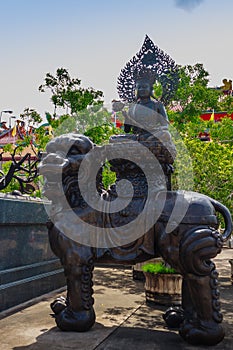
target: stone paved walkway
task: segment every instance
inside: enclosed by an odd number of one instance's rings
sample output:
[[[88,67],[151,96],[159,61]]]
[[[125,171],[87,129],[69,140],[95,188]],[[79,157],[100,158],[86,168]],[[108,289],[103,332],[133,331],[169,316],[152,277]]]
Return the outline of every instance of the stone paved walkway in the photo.
[[[178,332],[167,328],[162,318],[162,314],[167,307],[160,307],[152,308],[145,303],[143,283],[139,281],[133,281],[131,269],[117,269],[95,268],[95,309],[97,317],[96,323],[92,330],[86,333],[62,332],[56,327],[53,319],[50,315],[50,309],[49,304],[57,294],[51,293],[43,297],[40,301],[13,314],[3,317],[0,321],[0,350],[123,350],[147,350],[160,349],[164,350],[205,349],[207,347],[196,347],[186,344],[180,337]],[[226,332],[226,336],[223,342],[212,348],[216,350],[233,349],[233,287],[230,281],[230,265],[228,260],[233,258],[233,249],[224,248],[222,253],[215,260],[220,276],[220,286],[222,309],[224,316],[224,325]]]

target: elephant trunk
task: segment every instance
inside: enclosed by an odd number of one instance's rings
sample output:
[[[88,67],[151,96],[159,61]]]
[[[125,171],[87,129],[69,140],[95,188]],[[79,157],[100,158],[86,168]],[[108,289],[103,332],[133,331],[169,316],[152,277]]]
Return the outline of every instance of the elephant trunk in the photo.
[[[222,238],[224,242],[228,239],[229,239],[233,230],[233,225],[232,218],[230,212],[227,207],[224,206],[224,205],[217,201],[209,197],[208,197],[217,212],[218,212],[222,215],[224,219],[225,227],[224,231],[222,235]]]

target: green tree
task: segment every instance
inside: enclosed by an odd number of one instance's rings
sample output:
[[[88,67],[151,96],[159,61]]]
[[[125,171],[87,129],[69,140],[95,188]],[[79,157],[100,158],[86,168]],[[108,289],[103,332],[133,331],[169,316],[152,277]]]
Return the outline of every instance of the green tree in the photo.
[[[65,68],[58,68],[54,77],[51,73],[47,73],[46,75],[44,84],[39,86],[39,91],[43,92],[48,89],[52,93],[51,100],[54,105],[55,109],[54,114],[56,117],[56,111],[57,107],[66,108],[66,115],[70,111],[71,115],[86,108],[91,105],[98,104],[103,96],[102,92],[98,90],[94,90],[93,88],[81,88],[81,80],[77,78],[71,78],[68,72]]]
[[[168,111],[169,119],[173,122],[173,126],[178,130],[182,138],[182,142],[174,139],[178,153],[175,162],[175,171],[172,180],[174,189],[180,188],[185,189],[190,189],[210,196],[218,200],[227,206],[233,215],[233,178],[232,180],[233,166],[232,160],[233,154],[233,123],[231,119],[227,117],[223,118],[221,122],[215,123],[211,121],[204,121],[199,117],[204,110],[226,111],[229,115],[233,110],[233,97],[223,95],[221,90],[212,89],[208,87],[209,79],[209,74],[204,69],[202,64],[197,64],[193,66],[185,66],[179,68],[180,79],[178,89],[174,97],[174,101],[170,105]],[[199,132],[206,129],[209,131],[212,142],[203,142],[198,139]],[[190,171],[192,167],[193,173],[193,179],[190,178]],[[189,165],[185,157],[187,157],[192,160]],[[182,178],[182,183],[177,184],[178,179]],[[180,145],[180,143],[184,144],[186,148]]]
[[[215,122],[208,122],[206,123],[212,140],[217,142],[220,143],[224,143],[230,145],[228,146],[233,146],[233,123],[232,119],[228,117],[223,117],[225,118],[222,118],[221,122],[213,123]]]
[[[100,145],[106,143],[108,143],[110,137],[117,134],[121,134],[122,132],[123,131],[118,128],[114,127],[113,124],[108,123],[102,125],[87,129],[87,130],[84,134],[90,138],[93,142]]]
[[[28,124],[36,127],[39,123],[41,123],[43,119],[42,118],[38,112],[34,109],[30,108],[25,108],[22,114],[20,114],[20,118],[24,119],[23,120],[28,122]]]
[[[219,111],[226,111],[230,114],[233,113],[233,96],[231,95],[222,95],[220,99],[220,102],[218,108]]]
[[[99,104],[92,106],[86,108],[78,112],[75,117],[77,122],[77,131],[80,133],[84,133],[88,130],[107,124],[111,124],[111,114],[103,105],[103,103],[99,103]]]
[[[163,91],[163,89],[161,83],[160,83],[157,81],[156,81],[153,86],[153,95],[154,95],[156,99],[160,99],[162,95]]]
[[[198,63],[193,66],[189,65],[183,66],[179,66],[179,81],[178,88],[174,96],[173,100],[168,109],[169,119],[173,121],[178,127],[182,129],[184,123],[191,121],[196,121],[199,117],[203,110],[213,109],[217,111],[219,107],[221,91],[214,89],[208,88],[209,78],[209,74],[204,68],[202,64]]]
[[[111,123],[111,113],[104,107],[102,103],[96,104],[98,105],[89,106],[85,109],[78,112],[72,115],[67,114],[57,117],[53,117],[48,113],[46,113],[46,117],[49,125],[52,127],[54,136],[58,136],[66,133],[75,132],[82,134],[86,134],[87,131],[90,137],[94,138],[96,143],[100,143],[106,139],[106,132],[110,136],[114,133],[112,132],[113,126]],[[114,131],[119,133],[119,129],[114,128]]]
[[[211,122],[187,122],[182,131],[182,139],[174,140],[178,152],[174,165],[175,171],[172,177],[172,185],[173,189],[183,189],[196,191],[210,196],[226,205],[230,210],[233,216],[233,161],[233,123],[231,119],[227,118],[223,118],[222,122],[215,123]],[[201,123],[208,128],[213,142],[205,142],[200,140],[195,136]],[[177,182],[178,177],[183,179],[181,184]],[[192,159],[190,164],[185,157]],[[193,174],[193,179],[190,178],[190,170]]]

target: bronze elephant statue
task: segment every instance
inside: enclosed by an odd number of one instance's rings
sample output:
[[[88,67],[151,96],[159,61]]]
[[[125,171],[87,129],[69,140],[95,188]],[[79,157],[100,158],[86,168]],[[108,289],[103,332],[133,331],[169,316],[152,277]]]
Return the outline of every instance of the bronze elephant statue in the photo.
[[[133,147],[132,140],[120,141],[100,147],[95,146],[87,137],[75,134],[68,134],[53,139],[48,143],[46,153],[40,165],[40,172],[45,177],[44,194],[53,202],[48,225],[49,238],[52,250],[61,260],[67,280],[67,299],[55,301],[52,305],[57,325],[61,330],[82,332],[90,329],[95,321],[92,275],[95,262],[102,263],[116,262],[130,265],[160,256],[183,276],[182,299],[182,307],[184,311],[184,319],[179,326],[180,335],[191,344],[215,345],[224,338],[220,308],[217,274],[215,266],[211,259],[221,252],[223,241],[228,238],[232,230],[232,220],[228,209],[218,202],[204,195],[192,192],[167,190],[168,173],[164,166],[169,163],[169,153],[161,152],[161,143],[154,141],[154,155],[166,154],[146,176],[150,163],[146,162],[143,150],[139,147],[133,160],[129,160]],[[91,168],[95,158],[88,155],[96,148],[101,153],[114,153],[109,162],[116,173],[116,183],[107,190],[102,187],[102,171]],[[96,193],[100,206],[92,207],[89,203],[90,197],[90,177],[94,178]],[[223,234],[218,233],[219,225],[216,212],[222,213],[225,223],[225,230]],[[122,203],[127,205],[117,211],[110,208],[118,197],[122,197]],[[128,150],[129,155],[123,156],[123,150],[118,152],[121,147]],[[128,182],[131,182],[130,193],[131,201],[127,191]],[[119,194],[117,188],[122,179],[124,180]],[[137,158],[140,163],[141,169],[137,163]],[[85,159],[85,167],[81,167]]]

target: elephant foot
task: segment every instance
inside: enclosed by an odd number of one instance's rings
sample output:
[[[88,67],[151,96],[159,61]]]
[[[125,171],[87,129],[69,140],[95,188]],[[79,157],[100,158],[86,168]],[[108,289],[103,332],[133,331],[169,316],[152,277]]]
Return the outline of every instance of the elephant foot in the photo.
[[[50,306],[55,315],[57,315],[61,313],[67,306],[67,301],[65,297],[61,296],[57,298],[50,304]]]
[[[197,320],[193,321],[188,321],[186,320],[182,325],[179,331],[179,333],[184,340],[193,345],[215,345],[222,341],[224,337],[225,333],[223,327],[219,324],[213,322],[201,321]]]
[[[66,307],[63,311],[55,316],[56,323],[59,328],[63,331],[70,331],[83,332],[87,331],[94,325],[95,321],[95,313],[93,307],[89,310],[73,311],[70,307]]]

